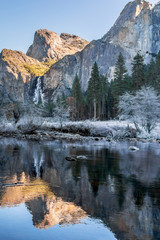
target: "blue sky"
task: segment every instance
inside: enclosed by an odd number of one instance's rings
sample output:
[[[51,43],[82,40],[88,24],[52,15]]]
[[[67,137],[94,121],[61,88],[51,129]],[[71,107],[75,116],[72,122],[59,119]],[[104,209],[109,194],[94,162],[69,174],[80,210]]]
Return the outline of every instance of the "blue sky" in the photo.
[[[38,29],[45,28],[58,33],[64,32],[78,35],[83,38],[90,41],[94,39],[101,38],[110,28],[114,23],[117,18],[124,7],[128,2],[128,0],[1,0],[0,3],[0,51],[4,48],[26,52],[28,48],[33,42],[34,32]],[[158,2],[158,0],[149,1],[154,4]]]

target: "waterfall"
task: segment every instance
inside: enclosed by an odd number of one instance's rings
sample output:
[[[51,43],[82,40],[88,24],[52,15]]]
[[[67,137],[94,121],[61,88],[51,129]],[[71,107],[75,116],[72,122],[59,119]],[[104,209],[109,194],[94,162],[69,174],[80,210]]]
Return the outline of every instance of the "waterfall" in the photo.
[[[41,101],[42,101],[43,106],[44,104],[44,95],[42,91],[41,84],[41,77],[38,77],[37,80],[36,88],[34,93],[34,97],[33,100],[36,105]]]
[[[36,173],[36,175],[39,179],[40,175],[40,170],[42,165],[44,161],[44,153],[42,152],[40,156],[40,159],[37,152],[34,152],[33,156],[34,160],[34,165]]]

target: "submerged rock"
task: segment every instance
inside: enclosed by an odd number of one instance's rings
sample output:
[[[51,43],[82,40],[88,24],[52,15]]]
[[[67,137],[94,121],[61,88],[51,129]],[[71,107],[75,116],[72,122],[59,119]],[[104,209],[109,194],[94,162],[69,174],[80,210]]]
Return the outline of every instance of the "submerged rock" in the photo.
[[[65,160],[70,161],[76,161],[76,159],[72,157],[65,157]]]

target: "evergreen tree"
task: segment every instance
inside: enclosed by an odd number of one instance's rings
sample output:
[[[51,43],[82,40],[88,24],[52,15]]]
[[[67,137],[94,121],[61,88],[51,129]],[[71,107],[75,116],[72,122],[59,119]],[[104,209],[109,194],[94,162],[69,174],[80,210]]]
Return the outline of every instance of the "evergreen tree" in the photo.
[[[110,82],[108,87],[107,102],[107,115],[108,119],[112,119],[113,117],[113,110],[114,106],[113,99],[112,90],[113,80],[110,81],[112,82]]]
[[[146,72],[146,85],[154,87],[156,89],[158,87],[157,84],[158,86],[157,81],[157,75],[156,64],[154,60],[152,59],[154,58],[152,58],[149,65],[148,64],[148,68]]]
[[[56,102],[59,107],[60,104],[60,99],[59,94],[56,101]]]
[[[114,81],[112,81],[111,86],[111,92],[110,97],[113,97],[110,100],[112,104],[112,116],[116,117],[118,111],[117,106],[119,99],[120,96],[123,95],[127,87],[126,85],[127,77],[126,79],[127,73],[126,75],[127,71],[125,67],[125,62],[122,53],[120,53],[118,57],[117,61],[115,65]]]
[[[114,80],[114,94],[118,96],[118,97],[122,95],[124,92],[124,87],[125,89],[124,82],[125,76],[127,72],[127,71],[125,67],[125,62],[122,54],[120,53],[117,60],[115,67]]]
[[[145,84],[145,68],[143,56],[138,52],[136,56],[134,58],[132,64],[132,86],[133,90],[137,90]]]
[[[159,93],[160,93],[160,50],[156,58],[156,87]]]
[[[62,93],[60,101],[60,104],[65,106],[63,107],[66,107],[66,97],[63,91]]]
[[[99,94],[100,80],[99,72],[97,63],[95,62],[91,72],[91,76],[89,80],[88,87],[87,96],[88,102],[90,106],[90,116],[92,116],[92,108],[93,110],[93,116],[95,120],[97,116],[97,106]]]
[[[73,83],[72,90],[72,95],[71,93],[72,97],[76,98],[75,99],[75,103],[76,113],[76,118],[80,119],[78,118],[82,117],[82,110],[83,96],[81,88],[80,81],[77,75],[76,73],[76,75]]]
[[[98,114],[99,118],[103,120],[106,119],[107,115],[107,104],[108,88],[108,81],[107,76],[101,75],[100,77],[99,86],[98,91],[99,89],[98,98]]]

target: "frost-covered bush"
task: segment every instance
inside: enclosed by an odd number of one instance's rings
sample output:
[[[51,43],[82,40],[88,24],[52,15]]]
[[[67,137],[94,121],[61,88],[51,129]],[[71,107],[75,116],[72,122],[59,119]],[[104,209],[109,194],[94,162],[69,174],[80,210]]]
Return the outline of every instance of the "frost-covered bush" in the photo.
[[[31,134],[35,132],[37,130],[41,128],[43,122],[42,122],[40,118],[33,118],[29,116],[28,116],[21,118],[16,125],[17,129],[24,134]]]
[[[0,127],[0,134],[6,133],[11,134],[16,133],[17,129],[14,123],[12,122],[4,121],[6,122],[1,122]]]
[[[120,119],[124,120],[128,120],[134,123],[135,126],[138,132],[140,132],[144,130],[149,133],[156,127],[156,125],[160,118],[160,100],[158,95],[156,91],[151,87],[143,87],[138,91],[134,94],[125,93],[124,95],[120,97],[119,105],[118,105],[120,113]]]
[[[114,137],[115,139],[130,138],[135,138],[136,136],[136,130],[134,128],[130,127],[126,127],[120,126],[121,127],[117,127],[116,130],[114,127],[115,133]]]
[[[67,122],[65,121],[69,120],[70,114],[70,108],[64,104],[59,104],[55,107],[54,112],[54,120],[59,122],[61,130],[62,130],[64,122]]]
[[[90,127],[90,132],[92,136],[97,136],[101,137],[114,138],[115,134],[116,134],[114,129],[110,127],[102,126],[96,126],[92,125],[94,126]]]

